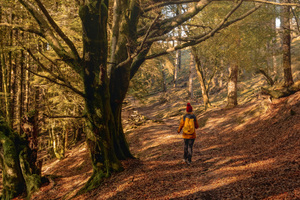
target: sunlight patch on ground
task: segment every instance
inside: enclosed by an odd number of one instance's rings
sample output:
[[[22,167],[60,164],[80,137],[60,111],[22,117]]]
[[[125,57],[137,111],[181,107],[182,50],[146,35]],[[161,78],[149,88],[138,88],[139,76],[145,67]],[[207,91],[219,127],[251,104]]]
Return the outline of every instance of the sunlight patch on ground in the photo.
[[[206,151],[216,149],[223,147],[225,146],[223,145],[213,145],[211,146],[210,146],[201,150],[202,151]]]
[[[228,157],[228,158],[223,159],[219,161],[214,165],[218,166],[223,165],[233,160],[231,159],[233,158]]]
[[[67,188],[74,188],[74,185],[76,185],[76,188],[81,185],[83,185],[87,182],[90,177],[91,176],[87,176],[87,178],[83,179],[82,178],[83,174],[80,174],[70,177],[63,178],[63,181],[67,183],[71,183],[73,184],[69,184],[64,187]]]
[[[59,163],[60,160],[56,160],[50,164],[47,164],[47,165],[46,169],[41,170],[44,172],[42,173],[46,173],[49,169],[51,169],[55,167],[57,163]]]
[[[178,135],[170,135],[166,136],[162,136],[157,138],[153,138],[152,142],[146,141],[143,142],[143,148],[142,148],[138,151],[145,151],[151,148],[157,147],[161,145],[165,145],[174,143],[174,138],[176,141],[180,141],[178,140],[181,139],[181,134],[180,136]]]
[[[205,163],[217,162],[218,161],[222,158],[221,157],[217,157],[217,156],[213,158],[205,161]]]
[[[209,184],[208,185],[200,186],[198,189],[198,191],[207,191],[211,190],[228,185],[233,183],[239,181],[247,179],[251,177],[250,175],[243,175],[239,176],[231,176],[223,178],[218,179],[213,181]]]
[[[120,192],[124,190],[132,185],[132,183],[137,181],[138,182],[145,178],[146,174],[144,173],[138,175],[127,177],[129,178],[125,178],[123,181],[119,182],[122,183],[118,185],[116,191],[116,192]]]
[[[75,156],[76,158],[76,162],[73,162],[73,165],[68,165],[69,168],[71,168],[75,166],[80,166],[85,161],[83,157],[81,155],[86,153],[87,150],[86,145],[82,145],[78,150],[70,151],[71,152],[66,154],[66,158],[69,157]],[[57,159],[50,163],[46,163],[48,164],[44,166],[46,166],[44,170],[43,168],[42,171],[43,174],[48,173],[52,173],[52,169],[56,169],[54,168],[60,163],[66,161],[63,159],[61,160]]]
[[[153,167],[156,167],[160,165],[174,165],[178,164],[178,160],[172,160],[170,161],[147,161],[147,165],[151,166],[150,167],[151,170]],[[178,171],[178,172],[181,171],[180,172],[185,170],[187,169],[183,169]],[[175,171],[171,171],[173,172],[177,172],[176,169]]]
[[[71,178],[64,178],[63,182],[65,183],[64,186],[64,190],[67,191],[71,191],[65,195],[63,196],[65,197],[61,199],[68,199],[76,194],[85,183],[89,180],[90,176],[91,175],[86,176],[86,177],[84,180],[82,177],[83,175],[82,174],[75,176]],[[73,184],[68,184],[68,183],[72,183]]]
[[[82,147],[84,148],[79,149],[79,152],[82,152],[87,150],[86,146]]]
[[[210,128],[215,126],[217,124],[225,122],[227,119],[224,117],[220,118],[208,119],[206,128]]]
[[[281,200],[285,199],[283,200],[294,199],[300,199],[300,187],[297,188],[293,190],[293,191],[281,193],[281,194],[270,196],[264,200]]]
[[[201,185],[201,183],[197,184],[195,184],[187,189],[183,190],[182,190],[179,192],[174,192],[172,195],[172,197],[181,198],[179,197],[183,198],[193,194],[201,194],[201,192],[211,191],[224,186],[237,182],[251,177],[248,175],[242,175],[240,176],[231,176],[223,178],[216,179],[210,182],[209,184],[205,185]],[[169,198],[164,198],[167,199]]]
[[[248,165],[232,166],[227,166],[220,169],[215,172],[217,173],[226,172],[226,173],[230,171],[236,171],[234,172],[248,170],[253,169],[257,170],[262,169],[268,169],[275,161],[275,159],[271,158],[271,159],[260,161],[254,163],[246,164]]]

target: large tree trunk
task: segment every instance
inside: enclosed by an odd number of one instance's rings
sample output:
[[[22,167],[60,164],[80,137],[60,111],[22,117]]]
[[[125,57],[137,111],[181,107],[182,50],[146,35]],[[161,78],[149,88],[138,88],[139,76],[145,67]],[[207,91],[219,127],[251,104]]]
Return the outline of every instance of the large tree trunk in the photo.
[[[34,169],[35,172],[40,175],[41,174],[42,162],[37,160],[38,154],[38,146],[39,126],[39,88],[36,88],[35,90],[34,105],[34,109],[32,110],[22,117],[21,128],[25,136],[26,140],[28,143],[28,147],[31,153],[28,157],[30,161],[31,168]]]
[[[110,104],[110,99],[109,86],[107,74],[107,54],[108,50],[107,39],[107,12],[108,2],[104,1],[101,5],[99,1],[93,1],[81,7],[80,12],[80,17],[82,21],[83,31],[84,57],[84,66],[83,75],[85,90],[85,105],[87,113],[87,123],[90,131],[87,134],[87,141],[90,151],[93,169],[93,174],[82,191],[92,189],[100,185],[104,177],[110,176],[111,172],[123,170],[121,164],[116,155],[111,135],[115,130],[115,123]]]
[[[110,85],[110,104],[114,121],[110,126],[115,128],[113,128],[111,133],[114,146],[116,152],[116,156],[120,159],[125,159],[129,157],[133,157],[130,152],[125,137],[123,130],[121,118],[122,104],[124,100],[129,86],[130,78],[130,69],[129,67],[131,62],[125,66],[119,67],[115,66],[111,68]],[[125,40],[123,43],[124,38],[121,38],[121,42],[120,43],[124,45],[122,48],[122,45],[118,47],[119,50],[117,54],[117,60],[121,59],[126,60],[123,56],[128,54],[126,53]]]
[[[282,41],[283,61],[284,81],[284,85],[287,87],[291,86],[293,84],[293,80],[291,66],[291,39],[290,20],[290,6],[283,6],[282,11],[283,14],[282,19],[282,27],[283,31],[282,36]],[[290,0],[284,0],[284,3],[290,3]]]
[[[229,67],[229,71],[228,88],[228,94],[227,98],[228,102],[227,103],[227,107],[231,108],[232,107],[236,106],[238,104],[237,101],[237,89],[238,71],[238,64],[234,62],[232,62]]]
[[[11,199],[17,196],[23,192],[25,191],[24,185],[25,182],[21,172],[20,163],[18,156],[19,155],[18,150],[17,150],[15,145],[15,141],[17,137],[5,122],[1,116],[0,115],[1,121],[2,119],[0,126],[0,133],[1,149],[3,149],[3,155],[1,155],[3,159],[2,167],[3,187],[2,195],[2,199]]]
[[[113,17],[112,32],[111,43],[110,48],[111,46],[110,53],[110,64],[108,68],[108,76],[109,74],[110,76],[112,67],[116,65],[116,50],[119,37],[120,20],[121,16],[121,4],[120,0],[114,0],[113,13]]]
[[[112,133],[115,150],[116,154],[119,159],[134,158],[129,149],[129,146],[126,140],[123,130],[122,122],[121,118],[122,108],[122,104],[126,96],[128,89],[130,81],[141,65],[144,61],[145,57],[148,52],[150,47],[144,45],[144,49],[133,59],[128,59],[128,54],[132,55],[137,48],[137,33],[136,35],[137,28],[137,24],[140,14],[140,8],[137,1],[128,1],[121,6],[131,11],[129,16],[127,16],[126,12],[122,12],[122,19],[121,28],[118,45],[116,49],[116,63],[120,63],[125,60],[129,61],[121,66],[115,66],[111,69],[110,84],[110,92],[111,96],[110,101],[116,129]],[[128,38],[130,42],[129,49],[128,47]]]
[[[28,145],[28,142],[12,131],[3,118],[1,112],[0,121],[0,135],[1,147],[3,150],[2,160],[3,176],[3,190],[2,199],[11,199],[21,194],[22,192],[27,191],[29,197],[33,192],[38,190],[41,184],[41,179],[40,172],[35,164],[31,162],[31,155],[32,153]]]
[[[128,19],[127,13],[123,13],[125,20],[123,20],[121,31],[125,36],[119,36],[118,42],[114,59],[116,63],[120,63],[125,60],[128,60],[121,66],[112,65],[110,70],[110,83],[107,74],[107,57],[108,48],[106,31],[107,19],[106,1],[100,5],[95,2],[81,7],[80,12],[83,27],[84,61],[83,79],[85,88],[85,103],[87,114],[87,122],[90,131],[87,134],[87,142],[90,150],[93,169],[93,174],[81,192],[95,188],[102,182],[103,177],[109,177],[111,172],[118,171],[123,169],[119,159],[134,158],[130,152],[123,130],[121,118],[122,104],[129,86],[129,82],[145,59],[150,47],[146,47],[133,59],[128,59],[128,53],[132,54],[137,47],[135,45],[136,37],[136,29],[138,18],[140,11],[136,1],[128,2],[123,7],[130,7],[130,14]],[[128,45],[128,38],[132,43]]]

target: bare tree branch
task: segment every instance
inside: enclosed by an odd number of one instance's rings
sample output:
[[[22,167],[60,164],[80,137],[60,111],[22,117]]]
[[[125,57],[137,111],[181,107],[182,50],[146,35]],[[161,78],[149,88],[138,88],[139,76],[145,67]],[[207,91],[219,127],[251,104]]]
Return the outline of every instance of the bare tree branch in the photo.
[[[137,54],[142,50],[145,43],[150,33],[150,32],[154,25],[156,23],[160,16],[160,13],[159,16],[158,14],[156,18],[155,18],[150,26],[147,31],[145,35],[143,40],[140,45],[137,49]]]
[[[199,2],[199,0],[164,0],[166,1],[161,1],[152,5],[150,5],[146,7],[142,7],[141,10],[144,12],[148,12],[155,9],[170,5],[181,4],[183,4],[195,2]],[[264,0],[247,0],[245,1],[252,2],[262,3],[275,5],[282,6],[295,6],[300,7],[300,4],[298,3],[281,3],[272,1]],[[223,1],[223,2],[227,1],[231,1],[233,2],[235,0],[214,0],[212,1],[216,1],[220,2]]]
[[[149,37],[154,37],[161,36],[169,32],[176,27],[177,27],[190,19],[201,11],[208,5],[213,1],[211,0],[200,0],[188,11],[180,15],[175,16],[161,21],[158,23],[157,24],[156,29],[151,31],[149,35],[151,36]],[[144,27],[138,31],[138,35],[145,35],[145,34],[148,29],[147,27]]]
[[[160,2],[141,9],[143,12],[147,12],[152,10],[158,8],[165,6],[178,4],[182,4],[196,2],[200,1],[198,0],[165,0],[167,1]]]
[[[57,75],[51,70],[47,68],[44,64],[39,61],[39,59],[37,59],[31,51],[30,49],[22,47],[29,53],[29,54],[33,59],[41,68],[47,72],[56,79],[57,79],[63,82],[66,82],[63,77],[61,77]]]
[[[71,56],[64,48],[54,34],[53,31],[46,20],[45,21],[44,17],[29,0],[18,0],[28,11],[35,19],[37,22],[40,28],[43,35],[42,37],[46,39],[49,44],[53,49],[59,57],[72,67],[78,74],[81,74],[82,69],[79,63],[81,62],[75,58],[74,60],[74,56]]]
[[[63,75],[61,71],[57,65],[53,60],[49,58],[41,51],[39,51],[40,54],[49,61],[54,65],[52,66],[55,66],[58,72],[60,77],[63,77]]]
[[[198,44],[204,41],[213,36],[221,30],[229,26],[234,23],[243,19],[248,16],[254,12],[262,6],[262,4],[256,6],[250,10],[239,17],[233,20],[227,22],[228,19],[239,6],[241,5],[242,1],[239,1],[239,2],[225,17],[220,24],[208,33],[204,35],[197,36],[193,41],[187,42],[184,43],[175,47],[170,48],[162,51],[158,53],[153,54],[146,57],[146,59],[150,59],[164,55],[179,49],[181,49]]]
[[[27,27],[15,24],[4,23],[0,23],[0,26],[3,26],[10,27],[10,28],[19,30],[32,33],[36,34],[42,37],[43,37],[43,35],[41,31],[33,28],[31,27]]]
[[[40,0],[35,0],[35,1],[47,19],[50,24],[57,33],[65,42],[71,50],[76,60],[78,60],[80,62],[81,59],[74,44],[73,43],[64,33],[49,14],[45,7],[44,6],[41,2]]]
[[[145,35],[142,42],[141,42],[140,46],[138,46],[134,54],[130,55],[130,51],[128,47],[127,50],[128,54],[129,52],[128,57],[125,61],[124,61],[118,64],[117,67],[120,67],[125,65],[131,61],[133,59],[142,51],[150,32],[152,28],[159,18],[160,16],[159,14],[153,21],[150,26]]]
[[[248,0],[251,1],[260,3],[269,4],[281,6],[293,6],[300,7],[300,4],[298,3],[281,3],[265,0]]]
[[[25,68],[26,70],[35,75],[39,77],[44,78],[50,81],[51,82],[56,84],[62,86],[66,87],[70,89],[77,94],[83,97],[84,98],[85,98],[85,94],[77,89],[71,86],[64,83],[61,83],[54,79],[50,77],[39,74],[27,68]]]
[[[34,55],[31,51],[32,50],[25,48],[23,45],[23,47],[29,54],[38,65],[44,70],[50,74],[53,78],[47,76],[41,75],[30,70],[26,68],[27,70],[33,74],[43,78],[45,78],[50,81],[54,83],[59,85],[64,86],[70,89],[76,93],[83,97],[85,96],[83,92],[80,91],[71,85],[71,83],[65,79],[64,78],[64,77],[56,75],[53,71],[50,70],[41,63]],[[57,80],[61,81],[63,83],[58,82]]]
[[[292,12],[294,16],[295,22],[296,20],[297,30],[298,35],[300,32],[299,22],[299,18],[296,14],[293,8],[291,8]]]
[[[116,51],[117,45],[119,38],[119,32],[120,24],[121,12],[122,10],[120,6],[121,5],[121,1],[119,0],[114,0],[113,13],[113,17],[111,35],[111,47],[110,54],[111,52],[110,59],[110,60],[108,68],[108,76],[110,76],[111,72],[111,70],[115,64],[116,62]]]
[[[85,118],[86,116],[87,115],[77,116],[71,116],[67,115],[59,116],[51,116],[44,113],[43,115],[48,118],[76,118],[74,119],[79,118]]]
[[[212,27],[208,26],[193,24],[189,23],[185,23],[184,26],[196,27],[199,28],[208,29],[212,30]]]
[[[166,35],[158,37],[157,37],[152,38],[146,41],[149,43],[150,43],[158,41],[180,41],[184,42],[193,41],[202,37],[203,37],[209,33],[204,33],[196,36],[182,37],[170,36]]]

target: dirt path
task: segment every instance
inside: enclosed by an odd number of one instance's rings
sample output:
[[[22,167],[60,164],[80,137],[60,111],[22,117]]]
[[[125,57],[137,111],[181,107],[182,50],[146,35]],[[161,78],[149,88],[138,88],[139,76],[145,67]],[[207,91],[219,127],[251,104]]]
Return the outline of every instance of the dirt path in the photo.
[[[180,135],[176,133],[179,121],[180,115],[164,118],[156,117],[161,115],[156,111],[164,111],[166,104],[155,104],[151,106],[128,109],[128,122],[131,115],[138,116],[142,119],[137,121],[138,126],[128,131],[127,136],[132,152],[138,159],[123,161],[125,170],[105,180],[100,187],[86,194],[73,198],[78,200],[87,199],[184,199],[202,199],[206,200],[233,199],[300,199],[300,92],[292,96],[273,103],[268,111],[261,115],[259,104],[255,103],[244,105],[228,110],[216,109],[198,115],[199,122],[204,126],[197,130],[198,136],[195,143],[193,161],[189,166],[182,162],[183,148],[183,141]],[[57,175],[53,178],[55,185],[43,187],[40,193],[36,195],[34,199],[70,199],[83,185],[91,174],[88,154],[84,144],[69,152],[68,158],[59,162],[55,162],[45,167],[43,173]]]
[[[162,110],[165,105],[157,105],[153,107],[140,108],[137,112],[149,118],[145,123],[129,133],[128,137],[132,151],[139,159],[124,162],[125,171],[104,182],[103,186],[92,192],[79,198],[94,199],[227,199],[300,199],[300,93],[273,103],[271,108],[263,115],[257,115],[256,111],[261,109],[257,103],[249,104],[229,110],[213,110],[198,116],[205,126],[198,130],[198,137],[195,142],[192,166],[187,166],[182,160],[183,146],[181,136],[175,133],[180,116],[172,117],[163,120],[155,119],[155,110]]]

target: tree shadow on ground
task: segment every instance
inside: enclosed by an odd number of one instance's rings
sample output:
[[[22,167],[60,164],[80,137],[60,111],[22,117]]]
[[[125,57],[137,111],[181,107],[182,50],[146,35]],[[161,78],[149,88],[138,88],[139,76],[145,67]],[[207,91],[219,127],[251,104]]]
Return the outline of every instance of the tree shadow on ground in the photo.
[[[85,144],[83,143],[77,145],[73,151],[69,151],[65,159],[61,160],[57,160],[53,161],[43,168],[42,175],[51,178],[50,185],[42,187],[40,191],[32,197],[32,200],[43,199],[67,199],[76,193],[86,182],[91,175],[92,171],[91,166],[90,156],[89,155]]]
[[[210,112],[208,116],[216,121],[207,122],[215,129],[207,131],[208,127],[204,127],[208,133],[203,133],[197,140],[195,146],[194,161],[190,167],[180,162],[182,155],[182,142],[178,140],[163,140],[159,137],[165,137],[163,131],[168,132],[160,126],[142,129],[147,134],[151,135],[146,143],[152,144],[151,148],[140,148],[141,155],[149,155],[140,162],[144,163],[129,174],[130,179],[123,179],[123,188],[117,187],[115,191],[96,199],[131,199],[300,199],[300,193],[300,129],[300,110],[299,103],[288,106],[282,105],[271,110],[268,117],[262,117],[250,120],[240,128],[235,119],[244,114],[246,107],[242,106],[232,110],[226,110],[220,115],[220,111]],[[106,194],[100,189],[96,194]],[[217,118],[225,118],[218,122]],[[159,140],[160,144],[156,144]]]
[[[105,179],[100,187],[88,193],[73,199],[180,199],[295,199],[300,198],[300,133],[300,103],[289,104],[282,101],[277,104],[272,105],[271,109],[263,115],[245,121],[242,119],[256,109],[255,104],[243,105],[230,110],[215,110],[200,115],[207,120],[204,127],[198,131],[198,135],[194,147],[193,164],[189,166],[182,162],[183,144],[182,137],[175,132],[179,122],[179,117],[173,120],[168,119],[161,123],[149,122],[127,134],[132,151],[139,159],[123,161],[124,171],[117,174],[112,174],[111,178]],[[152,107],[148,109],[159,110]]]

